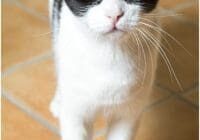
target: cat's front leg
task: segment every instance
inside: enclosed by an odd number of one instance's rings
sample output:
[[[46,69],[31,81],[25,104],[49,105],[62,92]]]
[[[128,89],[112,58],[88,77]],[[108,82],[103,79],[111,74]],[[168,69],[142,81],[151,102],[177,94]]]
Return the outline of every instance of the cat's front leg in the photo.
[[[82,111],[84,110],[83,108],[79,107],[70,107],[73,106],[73,103],[69,103],[71,104],[66,104],[60,108],[59,120],[60,126],[60,131],[62,140],[86,140],[88,136],[88,133],[87,129],[84,124],[84,116]]]
[[[57,90],[50,104],[50,110],[53,115],[53,116],[57,118],[59,116],[60,108],[61,96]]]
[[[120,120],[113,122],[110,127],[109,130],[107,138],[109,140],[132,140],[134,131],[133,123],[127,120]]]

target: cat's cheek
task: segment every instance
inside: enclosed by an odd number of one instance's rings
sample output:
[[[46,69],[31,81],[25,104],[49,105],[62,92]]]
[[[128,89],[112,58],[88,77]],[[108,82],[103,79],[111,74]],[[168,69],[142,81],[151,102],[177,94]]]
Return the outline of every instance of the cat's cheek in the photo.
[[[90,25],[90,29],[97,34],[98,34],[102,35],[107,33],[111,31],[112,29],[112,24],[107,23],[106,25],[100,24],[96,23],[98,24],[92,24]]]
[[[101,14],[97,15],[94,15],[90,14],[92,15],[87,15],[87,19],[85,20],[87,20],[87,24],[90,30],[98,34],[103,34],[110,31],[111,30],[113,25],[112,24],[112,23],[109,19],[102,15]]]
[[[139,6],[132,6],[128,5],[126,9],[126,15],[123,22],[125,22],[122,24],[132,26],[136,25],[139,20],[140,15],[141,11],[141,7]]]
[[[126,32],[126,31],[130,31],[132,28],[135,28],[133,27],[137,25],[137,21],[130,21],[129,19],[125,19],[123,20],[116,25],[118,29]]]

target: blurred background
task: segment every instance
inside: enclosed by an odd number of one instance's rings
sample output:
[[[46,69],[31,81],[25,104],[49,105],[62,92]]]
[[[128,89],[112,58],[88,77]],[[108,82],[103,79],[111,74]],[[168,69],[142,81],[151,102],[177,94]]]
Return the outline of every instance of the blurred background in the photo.
[[[48,20],[48,0],[2,0],[3,19],[2,24],[3,33],[2,54],[2,139],[5,140],[59,140],[58,122],[52,116],[49,111],[49,103],[54,94],[55,84],[54,63],[52,58],[51,41],[51,31]],[[164,16],[158,16],[162,28],[170,34],[184,46],[182,47],[175,41],[166,36],[167,42],[163,41],[164,46],[169,48],[170,52],[169,57],[177,76],[181,83],[183,90],[178,86],[174,78],[171,79],[166,65],[162,59],[159,59],[159,64],[157,72],[157,76],[153,92],[143,115],[139,131],[135,140],[198,140],[198,111],[199,107],[198,102],[198,37],[198,0],[160,0],[158,12]],[[104,130],[105,124],[104,119],[100,116],[94,124],[96,132],[95,137],[96,140],[104,140]]]

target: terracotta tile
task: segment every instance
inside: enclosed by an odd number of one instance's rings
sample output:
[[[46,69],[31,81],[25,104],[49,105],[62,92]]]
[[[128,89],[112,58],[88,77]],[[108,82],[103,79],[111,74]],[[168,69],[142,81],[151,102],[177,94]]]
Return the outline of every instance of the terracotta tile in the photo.
[[[170,45],[167,45],[166,41],[162,40],[163,48],[166,53],[179,80],[182,86],[183,90],[187,89],[191,87],[192,87],[192,85],[198,81],[198,26],[192,26],[178,21],[174,19],[163,19],[162,22],[162,28],[166,31],[183,45],[183,46],[178,45],[178,43],[177,43],[171,39],[170,39],[165,33],[163,38],[167,39]],[[160,56],[159,63],[157,73],[157,82],[167,88],[175,92],[179,92],[182,91],[180,87],[178,85],[174,77],[170,78],[169,70],[168,69],[163,59]]]
[[[164,102],[159,105],[155,106],[152,110],[145,112],[142,118],[141,124],[138,133],[136,137],[136,140],[198,140],[198,112],[197,110],[193,110],[188,104],[181,101],[177,99],[172,98],[169,100]]]
[[[2,139],[5,140],[15,140],[13,139],[20,140],[58,140],[59,138],[41,125],[28,116],[23,112],[17,108],[12,104],[7,101],[8,100],[2,99]]]
[[[47,18],[48,16],[48,7],[49,3],[48,0],[41,0],[43,1],[39,0],[30,1],[24,0],[20,0],[21,3],[28,8],[34,9],[36,11],[42,15],[46,16]]]
[[[160,0],[158,4],[158,6],[160,6],[167,9],[175,8],[175,7],[180,5],[181,4],[189,2],[194,2],[194,0],[173,0],[173,2],[170,0]]]
[[[54,69],[52,59],[49,58],[48,60],[45,60],[40,63],[36,64],[33,64],[18,71],[8,76],[3,79],[3,86],[7,92],[8,91],[11,94],[16,98],[22,101],[26,104],[32,109],[38,112],[49,121],[53,124],[56,125],[58,124],[49,111],[49,104],[51,100],[53,97],[55,89],[55,82]]]
[[[190,92],[183,95],[183,97],[190,101],[192,103],[196,105],[199,105],[199,93],[198,89],[195,89]]]
[[[3,3],[2,7],[3,13],[3,31],[2,48],[3,52],[2,56],[3,56],[2,66],[3,70],[5,70],[11,66],[15,64],[19,63],[32,58],[33,57],[43,53],[50,49],[50,35],[41,35],[50,31],[47,21],[43,21],[25,12],[14,5],[13,5],[9,3]]]
[[[177,13],[183,14],[184,17],[188,19],[188,20],[194,22],[192,23],[198,24],[199,16],[198,6],[199,6],[198,2],[195,3],[191,6],[187,8],[185,8],[181,10],[177,11]]]

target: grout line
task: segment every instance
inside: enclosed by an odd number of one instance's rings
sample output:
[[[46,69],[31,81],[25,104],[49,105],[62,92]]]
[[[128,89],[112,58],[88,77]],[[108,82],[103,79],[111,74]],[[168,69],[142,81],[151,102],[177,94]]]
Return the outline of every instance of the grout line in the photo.
[[[185,98],[178,94],[175,94],[175,97],[180,100],[186,103],[191,106],[196,110],[199,110],[199,106],[191,102]]]
[[[173,94],[175,93],[178,94],[186,94],[195,88],[197,88],[198,90],[199,86],[199,82],[195,82],[191,87],[184,89],[182,90],[184,91],[180,91],[180,90],[176,92],[176,91],[171,90],[170,88],[166,87],[158,82],[156,84],[157,88],[158,87],[165,90],[165,91],[169,92]]]
[[[161,104],[162,103],[170,99],[175,95],[169,91],[164,89],[159,86],[155,85],[154,87],[159,89],[163,91],[162,93],[167,93],[168,95],[167,96],[156,101],[145,107],[144,111],[146,112],[146,111],[150,110],[154,107]]]
[[[145,112],[149,111],[153,108],[165,102],[174,97],[175,96],[171,94],[167,96],[149,105],[142,111]]]
[[[192,103],[186,99],[180,96],[180,95],[175,94],[173,95],[169,95],[166,97],[162,99],[161,99],[154,103],[146,107],[143,111],[143,112],[147,112],[154,108],[155,107],[173,98],[175,98],[187,104],[191,107],[196,110],[199,110],[199,106],[195,104]]]
[[[14,4],[19,8],[26,12],[27,13],[36,17],[44,21],[48,21],[48,17],[47,17],[43,15],[42,15],[35,10],[31,8],[26,7],[25,5],[18,0],[9,0],[9,2],[13,2],[13,4]]]
[[[193,103],[192,103],[180,95],[180,94],[172,92],[168,90],[166,91],[166,89],[161,88],[163,87],[157,86],[155,86],[159,88],[165,92],[168,92],[169,94],[169,95],[151,104],[147,106],[144,110],[144,112],[148,111],[157,106],[169,100],[170,99],[175,98],[182,101],[183,102],[187,104],[193,108],[193,109],[198,110],[199,110],[199,106]]]
[[[157,82],[155,83],[156,87],[157,87],[165,91],[166,92],[171,93],[169,94],[173,94],[175,92],[173,91],[167,87],[164,86]]]
[[[53,56],[53,55],[52,51],[49,51],[41,55],[31,58],[31,59],[24,62],[19,63],[14,65],[15,66],[12,66],[6,70],[2,73],[2,78],[11,74],[16,71],[29,65],[34,64],[47,59]]]
[[[160,84],[155,83],[154,87],[157,88],[165,93],[170,94],[168,95],[173,95],[173,92],[167,88],[163,88]]]
[[[185,90],[183,91],[185,92],[180,93],[184,95],[189,94],[193,91],[195,91],[193,90],[199,91],[199,82],[196,82],[193,86]]]
[[[189,105],[193,108],[197,110],[199,109],[199,106],[189,101],[180,95],[184,94],[182,93],[178,93],[174,92],[171,90],[165,87],[164,87],[161,85],[157,83],[156,86],[157,86],[165,91],[169,92],[172,96],[173,97],[175,97],[180,100],[188,104]]]
[[[31,109],[26,105],[12,96],[12,95],[7,92],[6,93],[3,89],[2,93],[2,97],[3,97],[13,104],[29,116],[45,127],[55,134],[58,135],[59,135],[59,132],[57,128],[51,124],[50,123],[49,121],[48,121],[36,112]]]

